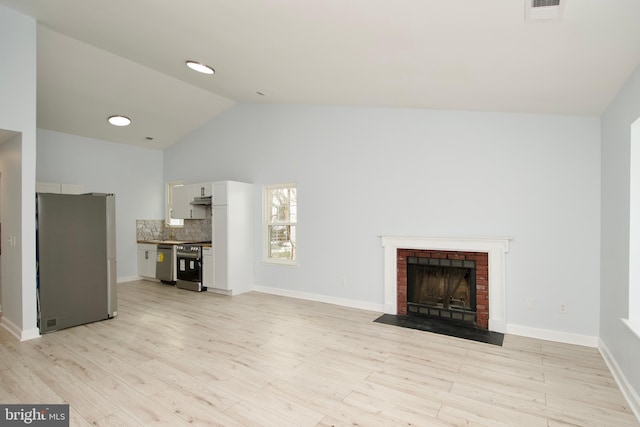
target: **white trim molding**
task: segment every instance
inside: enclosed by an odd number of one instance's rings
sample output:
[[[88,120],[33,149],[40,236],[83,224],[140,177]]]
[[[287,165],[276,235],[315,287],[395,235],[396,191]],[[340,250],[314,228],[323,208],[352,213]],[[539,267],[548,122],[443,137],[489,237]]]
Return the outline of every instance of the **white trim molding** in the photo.
[[[640,322],[633,321],[629,319],[623,318],[620,320],[635,334],[637,338],[640,338]]]
[[[139,276],[126,276],[122,277],[118,277],[117,279],[117,283],[124,283],[141,280],[148,280],[148,278],[146,278]],[[154,279],[152,279],[152,281],[157,281]]]
[[[577,345],[595,348],[597,348],[599,343],[599,337],[565,332],[554,330],[535,328],[519,325],[509,324],[507,327],[507,333],[531,338]]]
[[[12,322],[7,319],[3,317],[0,321],[0,326],[6,330],[12,335],[20,341],[25,341],[41,337],[38,328],[34,328],[27,330],[23,330]]]
[[[600,339],[598,347],[602,356],[617,384],[635,416],[640,422],[640,397],[628,381],[622,370],[620,368],[615,359],[602,339]]]
[[[384,253],[384,312],[388,314],[397,314],[397,249],[439,250],[452,251],[483,252],[488,253],[489,289],[489,330],[503,333],[507,333],[506,308],[506,254],[509,250],[510,237],[441,237],[396,236],[381,236]]]
[[[382,305],[368,302],[353,300],[342,298],[323,295],[277,288],[254,285],[251,289],[256,292],[305,300],[336,305],[375,312],[378,313],[383,311]]]

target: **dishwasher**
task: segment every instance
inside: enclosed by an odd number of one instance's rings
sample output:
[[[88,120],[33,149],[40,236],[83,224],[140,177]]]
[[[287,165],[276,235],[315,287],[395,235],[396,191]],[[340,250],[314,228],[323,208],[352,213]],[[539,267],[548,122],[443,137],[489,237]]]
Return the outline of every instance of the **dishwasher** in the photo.
[[[174,245],[164,244],[159,244],[157,247],[156,272],[156,278],[163,283],[171,284],[175,284],[174,278],[174,259],[173,255],[174,249]]]

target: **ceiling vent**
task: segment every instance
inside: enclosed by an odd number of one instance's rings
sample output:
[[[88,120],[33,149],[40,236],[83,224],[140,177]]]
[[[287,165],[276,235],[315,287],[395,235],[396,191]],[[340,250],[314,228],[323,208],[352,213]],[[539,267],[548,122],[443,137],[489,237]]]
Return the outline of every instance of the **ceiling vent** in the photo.
[[[557,21],[561,20],[564,10],[566,6],[567,0],[525,0],[525,22],[544,22]]]
[[[540,7],[555,6],[559,6],[560,4],[560,0],[533,0],[532,3],[532,7],[535,8]]]

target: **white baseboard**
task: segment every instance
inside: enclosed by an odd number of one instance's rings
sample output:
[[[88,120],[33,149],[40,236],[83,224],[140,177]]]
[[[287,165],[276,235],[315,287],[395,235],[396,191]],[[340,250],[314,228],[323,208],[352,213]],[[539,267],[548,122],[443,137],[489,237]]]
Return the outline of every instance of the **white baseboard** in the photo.
[[[0,321],[0,325],[17,339],[20,341],[24,341],[40,337],[40,334],[38,328],[34,328],[29,330],[23,330],[16,325],[14,323],[3,317]]]
[[[540,339],[558,342],[598,348],[599,337],[575,334],[552,330],[541,329],[511,324],[506,324],[506,333]],[[384,305],[322,295],[304,292],[261,286],[253,286],[252,290],[259,292],[276,295],[331,304],[384,313]],[[501,325],[501,329],[505,327]]]
[[[597,348],[599,343],[599,338],[595,336],[576,334],[553,330],[541,329],[518,325],[508,324],[506,330],[508,334],[518,335],[533,338],[570,344],[580,345],[590,347]]]
[[[14,323],[3,317],[0,322],[0,326],[1,326],[10,333],[17,339],[20,340],[21,334],[21,329],[17,327]]]
[[[216,289],[217,288],[208,287],[207,290],[207,292],[215,293],[216,294],[228,296],[233,296],[232,291],[228,290]]]
[[[261,286],[253,286],[252,290],[259,292],[276,295],[306,300],[331,304],[348,307],[371,311],[383,313],[383,304],[378,304],[360,301],[309,293]]]
[[[620,369],[615,359],[610,352],[608,348],[602,340],[599,340],[599,344],[598,347],[603,358],[631,409],[638,420],[640,421],[640,397],[627,380],[626,377]]]
[[[117,279],[117,283],[123,283],[141,280],[145,280],[146,279],[140,276],[128,276],[126,277],[118,277]]]

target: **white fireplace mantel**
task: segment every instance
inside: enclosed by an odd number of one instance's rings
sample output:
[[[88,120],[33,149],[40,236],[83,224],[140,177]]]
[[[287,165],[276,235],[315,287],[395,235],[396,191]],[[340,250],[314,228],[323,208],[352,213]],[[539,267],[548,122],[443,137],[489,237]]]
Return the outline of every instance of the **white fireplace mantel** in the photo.
[[[406,249],[434,250],[480,252],[488,253],[489,297],[489,330],[498,332],[506,333],[506,261],[506,254],[509,250],[509,242],[512,238],[504,237],[500,238],[494,237],[445,237],[381,236],[384,253],[384,313],[397,315],[397,249]]]

